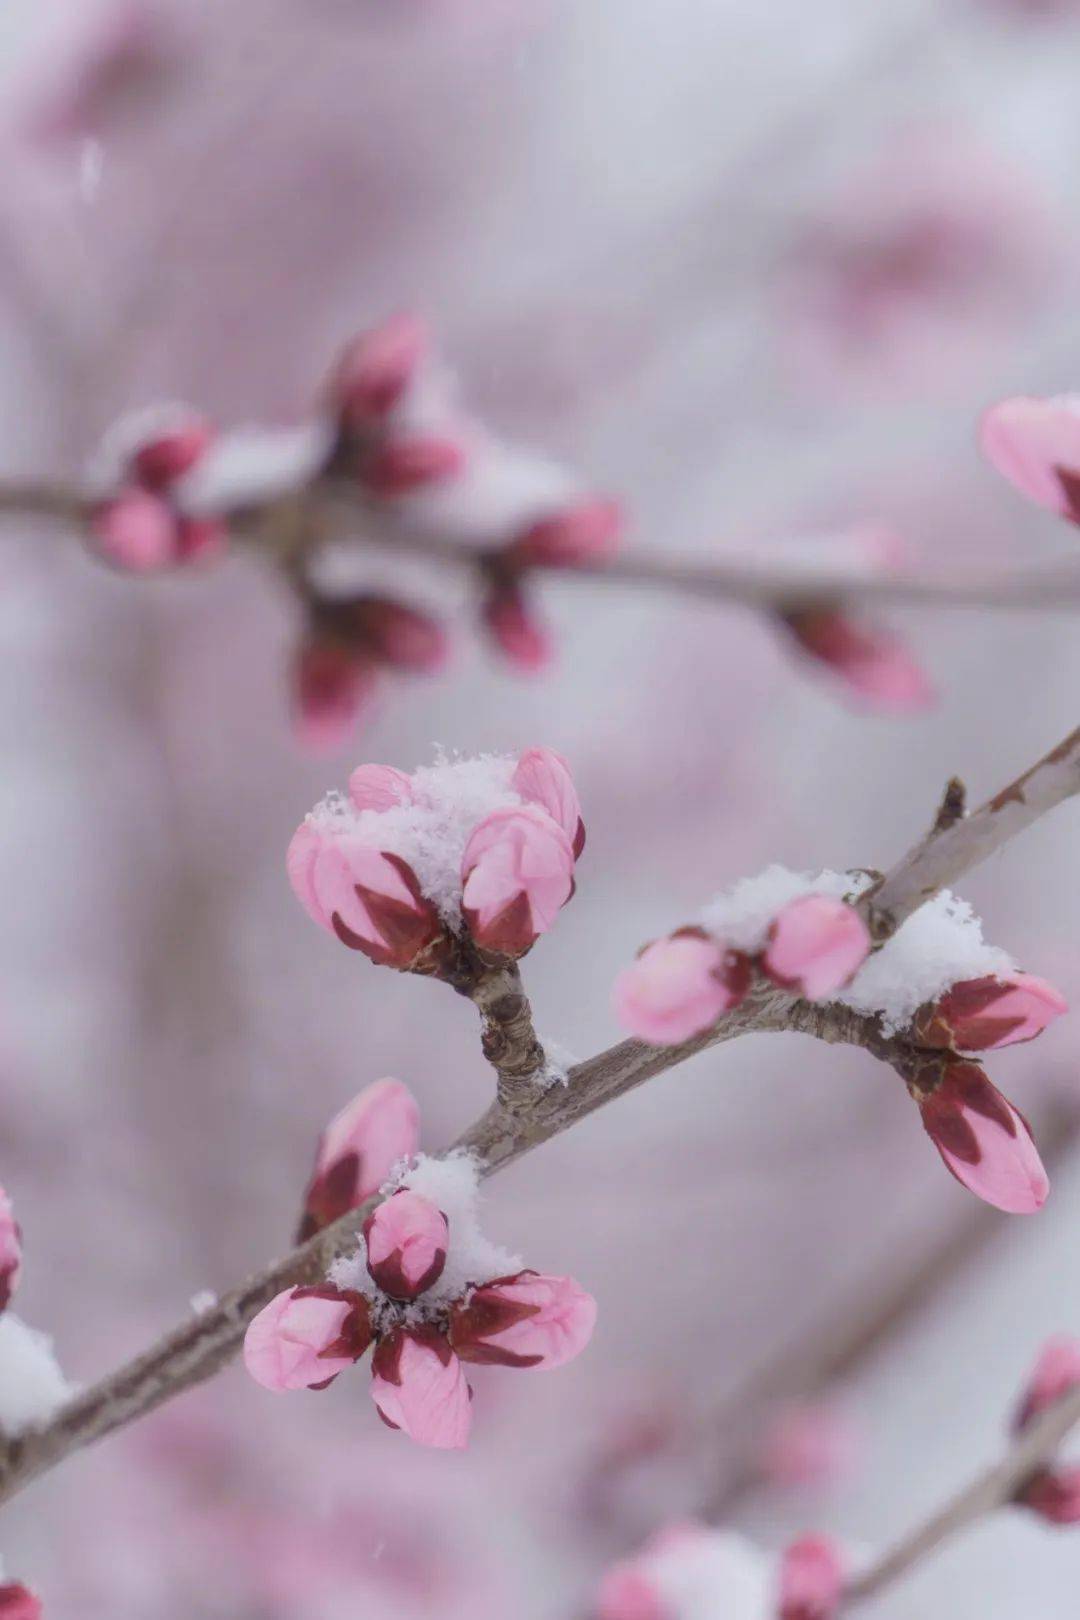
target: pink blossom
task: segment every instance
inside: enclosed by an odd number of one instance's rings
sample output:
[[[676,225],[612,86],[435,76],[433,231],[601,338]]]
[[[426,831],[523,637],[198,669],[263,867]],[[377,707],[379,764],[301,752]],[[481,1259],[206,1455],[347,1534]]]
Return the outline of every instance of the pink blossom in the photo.
[[[595,497],[587,497],[562,511],[537,521],[519,535],[510,548],[510,556],[518,565],[570,568],[602,563],[610,559],[619,549],[625,524],[624,513],[619,502]]]
[[[781,1488],[820,1487],[833,1484],[850,1475],[857,1449],[857,1441],[851,1425],[837,1408],[821,1403],[808,1402],[785,1405],[771,1416],[760,1451],[760,1464],[763,1477]]]
[[[448,1338],[455,1351],[464,1361],[549,1370],[560,1367],[579,1355],[591,1338],[597,1315],[596,1301],[570,1277],[545,1276],[528,1270],[481,1285],[453,1307]]]
[[[1042,1470],[1034,1476],[1018,1494],[1017,1501],[1031,1510],[1047,1522],[1059,1526],[1070,1526],[1080,1523],[1080,1465]]]
[[[763,968],[776,983],[814,1001],[833,994],[848,983],[870,951],[870,936],[862,917],[850,906],[835,897],[809,893],[788,903],[773,921],[763,959]]]
[[[309,819],[295,832],[286,857],[288,875],[295,894],[314,921],[351,948],[362,952],[377,964],[403,968],[411,967],[419,953],[442,933],[442,925],[434,906],[422,895],[415,875],[407,863],[394,853],[377,849],[351,828],[328,825],[319,828]]]
[[[357,767],[349,777],[349,795],[354,806],[358,811],[372,810],[381,812],[411,802],[412,788],[411,778],[405,773],[391,766],[368,764]]]
[[[516,587],[500,586],[490,593],[481,605],[481,619],[494,644],[511,665],[521,673],[533,674],[549,667],[554,655],[551,639],[545,627],[532,613],[523,595]]]
[[[466,448],[457,440],[442,436],[411,435],[407,437],[389,439],[375,446],[363,459],[360,474],[363,485],[373,494],[382,498],[398,497],[442,483],[459,475],[465,468],[468,458]]]
[[[925,675],[901,641],[889,632],[855,623],[839,610],[813,609],[787,615],[784,620],[802,650],[841,679],[850,697],[860,706],[881,712],[910,713],[924,709],[932,702],[934,694]]]
[[[719,1016],[737,1006],[746,994],[753,973],[747,956],[730,950],[700,930],[686,929],[644,947],[634,963],[620,974],[614,986],[614,1010],[621,1026],[641,1039],[655,1045],[675,1044],[691,1038],[711,1026]]]
[[[920,1044],[971,1052],[983,1051],[1031,1040],[1069,1008],[1065,998],[1046,979],[1016,971],[1003,976],[989,975],[955,984],[936,1002],[919,1010],[913,1024],[913,1033]]]
[[[248,1324],[243,1352],[246,1368],[258,1384],[275,1392],[324,1386],[363,1355],[372,1339],[368,1304],[362,1295],[325,1285],[313,1288],[293,1288],[278,1295]]]
[[[391,668],[422,674],[436,673],[445,667],[449,653],[449,643],[443,626],[430,615],[394,599],[372,596],[350,603],[350,618],[359,638],[368,646],[374,656]]]
[[[7,1583],[0,1586],[0,1620],[42,1620],[44,1610],[40,1600],[21,1583]]]
[[[159,491],[167,490],[178,481],[193,470],[214,441],[215,433],[210,424],[202,419],[193,417],[180,423],[174,428],[144,442],[135,449],[130,460],[131,472],[137,483],[145,489]]]
[[[597,1620],[678,1620],[671,1607],[664,1602],[653,1579],[645,1570],[628,1561],[614,1566],[606,1572],[598,1592],[596,1610]]]
[[[0,1312],[7,1307],[19,1283],[22,1265],[22,1250],[20,1229],[10,1199],[0,1187]]]
[[[829,1537],[809,1534],[790,1545],[781,1559],[780,1580],[779,1620],[831,1620],[838,1611],[844,1580],[843,1562],[838,1547]]]
[[[377,695],[379,678],[374,664],[333,639],[317,638],[301,644],[293,673],[294,710],[296,733],[303,746],[316,753],[332,752],[340,748],[360,723],[370,715]]]
[[[575,859],[579,858],[585,846],[585,830],[577,794],[568,763],[562,755],[548,748],[536,747],[526,750],[520,757],[511,780],[511,786],[525,802],[540,806],[561,828],[571,842]]]
[[[305,1195],[303,1221],[299,1235],[301,1242],[349,1211],[360,1206],[380,1188],[400,1161],[413,1158],[419,1142],[419,1108],[410,1090],[398,1080],[386,1078],[369,1085],[335,1116],[320,1138],[313,1173]]]
[[[1049,1340],[1042,1348],[1013,1420],[1013,1429],[1019,1433],[1044,1411],[1080,1385],[1080,1341],[1064,1336],[1058,1336]]]
[[[378,326],[354,339],[346,348],[338,363],[330,384],[331,399],[346,425],[354,431],[363,431],[384,417],[399,404],[423,363],[428,349],[428,335],[421,321],[413,314],[401,313],[390,317]]]
[[[89,516],[89,528],[100,552],[111,562],[129,571],[145,573],[176,565],[206,560],[224,548],[227,527],[219,518],[189,516],[176,502],[179,484],[197,465],[215,440],[214,428],[202,418],[190,413],[181,415],[168,427],[125,443],[117,471],[117,488],[99,501]],[[127,442],[131,424],[121,423],[115,432]]]
[[[364,1223],[363,1234],[366,1242],[368,1271],[379,1288],[394,1299],[412,1300],[435,1284],[444,1270],[449,1242],[448,1224],[445,1216],[427,1199],[409,1190],[400,1190],[378,1206]]]
[[[495,810],[475,828],[466,846],[462,862],[463,912],[473,938],[480,947],[515,957],[525,953],[540,935],[548,930],[573,892],[574,853],[568,837],[547,812],[533,805]]]
[[[166,502],[157,496],[133,486],[95,507],[89,519],[91,533],[101,554],[116,566],[133,573],[151,573],[167,567],[176,559],[176,526],[174,514]]]
[[[1049,1190],[1049,1182],[1028,1127],[1021,1113],[993,1086],[977,1063],[955,1061],[948,1064],[934,1089],[918,1098],[923,1124],[949,1170],[964,1186],[988,1203],[1008,1213],[1029,1214],[1041,1209]]]
[[[980,445],[985,456],[1000,473],[1031,500],[1072,521],[1080,523],[1080,394],[1045,398],[1016,397],[998,403],[984,414],[980,430]]]
[[[398,1329],[379,1340],[372,1362],[372,1397],[384,1421],[421,1444],[440,1449],[463,1449],[467,1443],[471,1422],[471,1393],[461,1364],[443,1335],[431,1326]]]

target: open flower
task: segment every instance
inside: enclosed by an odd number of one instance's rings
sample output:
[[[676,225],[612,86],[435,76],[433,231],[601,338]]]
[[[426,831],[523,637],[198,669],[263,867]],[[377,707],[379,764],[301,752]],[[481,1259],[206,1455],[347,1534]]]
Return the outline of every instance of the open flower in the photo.
[[[964,1186],[988,1203],[1007,1213],[1028,1214],[1041,1209],[1049,1190],[1049,1182],[1026,1121],[1016,1108],[993,1086],[977,1062],[947,1061],[933,1090],[916,1094],[923,1124],[947,1168]]]
[[[575,863],[584,846],[585,832],[573,779],[565,760],[551,749],[532,748],[520,756],[441,761],[410,776],[389,766],[364,765],[351,775],[349,801],[333,794],[311,813],[291,841],[286,864],[295,894],[315,921],[346,944],[382,964],[417,971],[439,971],[431,946],[459,952],[471,943],[492,954],[520,957],[549,928],[573,892]]]
[[[467,1362],[549,1370],[571,1361],[589,1343],[596,1318],[596,1303],[571,1279],[504,1267],[515,1260],[483,1239],[476,1221],[477,1165],[467,1154],[399,1166],[391,1185],[371,1180],[415,1152],[417,1114],[415,1102],[399,1082],[384,1080],[371,1087],[337,1116],[323,1136],[308,1200],[308,1220],[321,1219],[328,1208],[353,1208],[377,1190],[387,1194],[365,1221],[356,1255],[335,1264],[329,1280],[319,1286],[286,1290],[271,1300],[247,1327],[244,1360],[254,1380],[269,1390],[322,1389],[374,1345],[371,1393],[382,1420],[422,1444],[446,1450],[465,1446],[471,1421],[471,1394],[463,1365]]]
[[[218,554],[224,547],[227,529],[219,518],[186,513],[181,500],[183,480],[194,472],[214,442],[215,433],[209,422],[179,406],[150,416],[141,414],[115,426],[101,453],[102,477],[111,485],[90,513],[90,531],[101,554],[123,570],[143,573],[203,560]]]

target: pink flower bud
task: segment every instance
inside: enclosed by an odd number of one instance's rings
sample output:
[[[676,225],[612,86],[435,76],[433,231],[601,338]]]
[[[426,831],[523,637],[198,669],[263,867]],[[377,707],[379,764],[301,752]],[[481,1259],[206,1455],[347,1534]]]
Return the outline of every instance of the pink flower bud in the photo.
[[[1001,976],[989,975],[955,984],[936,1002],[920,1008],[913,1021],[913,1036],[922,1045],[972,1052],[985,1051],[1033,1039],[1068,1008],[1065,999],[1050,983],[1036,976],[1017,972]]]
[[[1009,1213],[1030,1214],[1041,1208],[1049,1191],[1049,1182],[1028,1127],[1021,1113],[992,1085],[979,1065],[969,1062],[950,1062],[933,1092],[917,1098],[924,1126],[950,1172],[967,1188],[990,1205]]]
[[[349,795],[354,806],[358,811],[371,810],[380,812],[411,803],[412,796],[412,782],[408,775],[393,767],[375,764],[358,766],[349,777]]]
[[[432,616],[390,598],[367,597],[350,604],[350,618],[360,639],[369,647],[374,656],[391,667],[415,673],[435,673],[445,667],[449,652],[449,643],[443,626]]]
[[[865,960],[870,950],[870,935],[860,915],[842,900],[821,894],[808,894],[791,901],[779,913],[772,924],[763,959],[764,970],[778,985],[815,1001],[843,989]]]
[[[630,1560],[612,1567],[604,1576],[597,1597],[596,1620],[680,1620],[663,1600],[655,1582],[648,1572]]]
[[[494,811],[475,828],[466,846],[462,862],[463,912],[474,941],[484,949],[519,957],[553,924],[560,910],[573,894],[574,855],[567,836],[544,810],[528,805]]]
[[[596,1301],[571,1278],[542,1275],[528,1270],[481,1285],[452,1308],[449,1332],[451,1346],[464,1361],[550,1371],[567,1363],[583,1351],[591,1339],[597,1316]]]
[[[182,564],[208,563],[225,552],[228,540],[228,528],[224,521],[214,518],[200,518],[178,515],[176,519],[176,561]]]
[[[398,1163],[415,1155],[419,1139],[419,1108],[408,1087],[389,1077],[370,1084],[334,1117],[320,1138],[313,1173],[305,1195],[304,1216],[297,1241],[303,1241],[366,1200],[378,1191]]]
[[[510,785],[526,802],[538,805],[558,824],[571,842],[575,859],[579,858],[585,846],[585,830],[577,794],[568,764],[564,757],[553,750],[536,746],[520,755]]]
[[[15,1218],[11,1202],[6,1193],[0,1188],[0,1312],[8,1306],[21,1277],[22,1251],[20,1228]]]
[[[316,638],[301,645],[293,674],[294,718],[297,737],[305,748],[317,753],[331,752],[340,748],[363,719],[370,715],[377,693],[380,678],[373,664],[336,641]]]
[[[540,566],[567,568],[605,562],[619,550],[624,527],[624,514],[619,502],[590,496],[552,516],[539,520],[523,532],[512,544],[511,550],[514,561],[521,566]]]
[[[467,463],[467,452],[459,442],[448,438],[417,435],[380,443],[365,457],[360,475],[362,484],[373,494],[381,498],[391,498],[406,495],[444,482],[461,474]]]
[[[686,929],[646,946],[633,964],[619,975],[614,988],[614,1010],[621,1026],[637,1037],[654,1045],[676,1044],[696,1036],[741,1002],[751,982],[752,970],[747,956],[730,950],[700,930]]]
[[[1032,1478],[1016,1497],[1017,1502],[1030,1509],[1047,1522],[1059,1526],[1070,1526],[1080,1523],[1080,1465],[1043,1470]]]
[[[522,594],[516,587],[499,587],[488,596],[481,606],[481,619],[494,644],[512,666],[522,673],[531,674],[549,667],[553,659],[553,649],[547,629],[532,615]]]
[[[785,1404],[771,1416],[760,1450],[760,1465],[763,1476],[773,1484],[785,1489],[829,1486],[846,1478],[851,1474],[858,1449],[858,1438],[844,1414],[832,1406],[813,1402]]]
[[[427,333],[419,318],[402,312],[391,317],[377,327],[353,340],[342,355],[331,382],[332,400],[346,424],[355,431],[362,431],[388,413],[400,402],[425,358],[428,346]]]
[[[96,508],[90,516],[90,528],[98,549],[105,558],[119,568],[136,573],[149,573],[171,566],[176,560],[176,523],[173,511],[162,499],[142,489],[128,488]]]
[[[372,1340],[369,1305],[361,1294],[326,1286],[288,1289],[274,1298],[249,1324],[244,1341],[243,1355],[248,1372],[257,1383],[275,1392],[307,1388],[321,1388],[363,1355]]]
[[[1019,1433],[1044,1411],[1080,1384],[1080,1342],[1062,1335],[1048,1341],[1041,1351],[1013,1420],[1014,1431]]]
[[[364,1223],[363,1232],[367,1248],[367,1269],[378,1287],[394,1299],[412,1300],[432,1286],[442,1274],[446,1261],[449,1239],[447,1218],[428,1200],[410,1190],[401,1190],[377,1207]]]
[[[193,470],[215,438],[213,426],[198,417],[193,418],[170,431],[148,440],[135,449],[130,458],[130,468],[134,479],[146,489],[161,492]]]
[[[826,1536],[808,1535],[790,1545],[781,1559],[780,1580],[779,1620],[831,1620],[838,1611],[844,1583],[843,1563],[837,1545]]]
[[[42,1620],[44,1610],[40,1600],[21,1583],[8,1583],[0,1586],[0,1620]]]
[[[393,853],[380,851],[353,831],[318,828],[309,821],[302,824],[290,843],[286,861],[289,878],[298,899],[314,920],[353,949],[363,952],[375,963],[403,969],[411,967],[419,953],[442,933],[442,924],[433,905],[421,893],[415,875],[406,862]]]
[[[1031,500],[1074,522],[1080,522],[1080,395],[1068,395],[1049,398],[1016,397],[1001,402],[984,413],[980,430],[980,444],[984,455],[1001,474]]]
[[[787,615],[786,622],[801,648],[812,658],[830,668],[844,683],[851,697],[860,705],[883,712],[908,713],[924,709],[934,700],[931,686],[905,646],[890,633],[854,623],[839,611],[821,609]]]
[[[372,1397],[387,1426],[401,1430],[418,1443],[441,1449],[463,1449],[467,1443],[471,1421],[471,1393],[461,1364],[443,1335],[432,1326],[396,1330],[379,1341],[372,1362]]]

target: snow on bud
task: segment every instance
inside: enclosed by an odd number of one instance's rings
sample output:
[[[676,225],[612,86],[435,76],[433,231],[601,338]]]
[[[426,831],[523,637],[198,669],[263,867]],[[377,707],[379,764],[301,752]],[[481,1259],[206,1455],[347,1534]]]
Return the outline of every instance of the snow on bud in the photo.
[[[809,893],[790,902],[779,913],[772,924],[762,963],[765,971],[778,985],[814,1001],[842,990],[865,960],[870,950],[870,936],[862,917],[850,906],[835,897]]]
[[[428,1199],[408,1190],[401,1190],[378,1206],[364,1224],[363,1230],[367,1251],[367,1268],[376,1285],[385,1293],[397,1300],[412,1300],[436,1283],[444,1270],[449,1243],[448,1220]]]
[[[89,516],[90,531],[102,556],[117,566],[131,572],[148,573],[171,566],[204,560],[222,549],[227,538],[225,522],[213,517],[192,517],[175,504],[178,484],[198,465],[214,441],[215,431],[208,422],[182,408],[170,408],[154,413],[154,430],[149,429],[145,412],[116,424],[99,457],[107,469],[114,491],[100,500]]]
[[[1032,501],[1074,522],[1080,523],[1080,394],[1046,398],[1014,397],[992,406],[983,416],[980,429],[980,445],[983,453],[1000,474]]]
[[[390,439],[375,446],[363,459],[360,471],[360,481],[372,494],[380,498],[400,497],[443,483],[461,474],[466,467],[468,456],[464,446],[456,440],[443,436],[410,435],[399,439]]]
[[[574,854],[569,839],[548,813],[536,806],[496,810],[479,823],[467,842],[462,861],[462,911],[473,938],[482,948],[512,956],[521,956],[553,925],[560,909],[573,895]]]
[[[380,812],[410,803],[412,796],[411,778],[405,773],[393,767],[375,764],[358,766],[349,777],[349,795],[353,805],[358,811],[373,810]]]
[[[934,1090],[916,1095],[924,1126],[949,1171],[969,1190],[989,1204],[1008,1213],[1029,1214],[1043,1207],[1050,1185],[1025,1119],[993,1085],[977,1063],[956,1061],[947,1064]]]
[[[44,1612],[41,1602],[30,1590],[20,1583],[5,1583],[0,1586],[0,1620],[41,1620]]]
[[[467,1443],[471,1421],[471,1393],[461,1364],[442,1333],[430,1325],[395,1330],[379,1341],[372,1362],[372,1397],[383,1421],[420,1443],[439,1449],[463,1449]]]
[[[380,851],[348,828],[316,827],[309,819],[295,832],[286,857],[288,875],[295,894],[314,921],[355,950],[361,951],[377,964],[404,969],[411,966],[420,952],[443,931],[436,909],[423,896],[411,867],[395,853]]]
[[[902,642],[886,631],[855,623],[838,610],[814,609],[785,615],[785,622],[803,651],[837,675],[858,705],[880,712],[909,713],[924,709],[933,701],[933,692],[926,677]]]
[[[318,637],[301,644],[293,672],[293,698],[296,735],[303,746],[314,753],[328,753],[340,748],[360,723],[370,715],[376,699],[379,680],[374,664],[334,639]]]
[[[1016,1501],[1034,1512],[1048,1523],[1060,1526],[1070,1526],[1080,1523],[1080,1465],[1044,1470],[1035,1475],[1017,1495]]]
[[[779,1620],[831,1620],[838,1611],[844,1580],[843,1562],[838,1547],[829,1537],[810,1535],[801,1538],[789,1546],[782,1557],[780,1571]]]
[[[481,620],[496,648],[517,671],[528,674],[536,673],[550,666],[553,658],[551,639],[544,625],[533,616],[523,595],[515,586],[500,585],[491,591],[481,606]]]
[[[752,971],[749,959],[698,929],[685,929],[644,947],[634,963],[620,974],[614,986],[614,1009],[620,1025],[634,1035],[654,1045],[676,1044],[700,1033],[741,1002],[750,984]]]
[[[18,1285],[21,1273],[22,1257],[21,1235],[10,1200],[4,1191],[0,1188],[0,1311],[6,1309]]]
[[[515,565],[571,568],[606,562],[618,551],[624,528],[624,513],[617,501],[594,497],[587,497],[562,511],[537,521],[521,533],[509,548],[509,556]]]
[[[585,829],[576,790],[568,763],[562,755],[548,748],[536,747],[526,750],[520,757],[510,782],[511,787],[526,802],[540,806],[561,828],[571,842],[575,860],[580,857],[585,845]]]
[[[1037,1417],[1080,1384],[1080,1341],[1064,1336],[1059,1336],[1047,1341],[1040,1353],[1013,1420],[1013,1430],[1020,1433]]]
[[[937,1002],[920,1008],[913,1022],[913,1036],[920,1044],[966,1052],[985,1051],[1033,1039],[1069,1007],[1063,996],[1047,980],[1020,971],[1001,976],[988,975],[954,984]]]
[[[242,1354],[250,1376],[263,1387],[275,1392],[307,1388],[321,1388],[363,1355],[372,1340],[369,1305],[361,1294],[326,1286],[288,1289],[274,1298],[248,1325]]]
[[[575,1358],[589,1344],[598,1314],[595,1300],[571,1278],[548,1276],[528,1270],[481,1285],[451,1309],[449,1342],[462,1360],[541,1370],[553,1370]]]
[[[338,363],[330,383],[331,402],[348,428],[360,432],[376,424],[400,403],[426,357],[428,346],[427,332],[418,318],[407,313],[393,315],[378,326],[354,339],[346,348]]]
[[[420,1117],[417,1102],[408,1088],[399,1081],[387,1077],[368,1086],[334,1117],[320,1138],[313,1173],[305,1195],[303,1219],[298,1240],[303,1241],[350,1210],[358,1207],[381,1188],[398,1162],[412,1158],[418,1146]]]

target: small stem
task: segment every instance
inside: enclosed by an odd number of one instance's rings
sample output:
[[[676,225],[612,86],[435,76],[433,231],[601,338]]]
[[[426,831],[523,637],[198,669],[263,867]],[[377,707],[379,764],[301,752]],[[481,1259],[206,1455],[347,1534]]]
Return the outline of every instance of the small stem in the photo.
[[[499,1103],[511,1112],[527,1106],[534,1096],[546,1065],[546,1055],[533,1025],[531,1008],[517,962],[482,969],[467,991],[480,1013],[482,1030],[481,1038],[484,1055],[497,1072]]]

